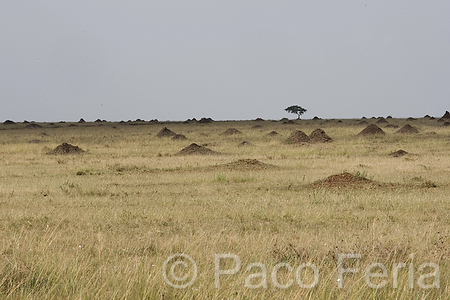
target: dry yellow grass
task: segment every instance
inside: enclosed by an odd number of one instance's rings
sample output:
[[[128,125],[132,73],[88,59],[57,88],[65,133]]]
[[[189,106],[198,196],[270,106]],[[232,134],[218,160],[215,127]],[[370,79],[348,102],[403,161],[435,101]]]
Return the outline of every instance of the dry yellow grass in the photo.
[[[216,122],[209,124],[186,124],[180,123],[133,125],[112,123],[92,124],[42,124],[43,128],[25,129],[23,124],[0,126],[0,224],[1,232],[0,297],[10,299],[353,299],[447,299],[449,294],[450,221],[448,210],[450,187],[450,129],[441,127],[434,119],[412,121],[392,119],[388,123],[402,125],[410,123],[421,132],[407,135],[395,134],[396,128],[383,128],[385,136],[361,137],[356,136],[366,126],[356,125],[360,120],[300,120],[293,126],[271,121]],[[191,286],[181,289],[171,287],[163,277],[164,261],[177,252],[189,255],[197,263],[198,275]],[[310,188],[308,184],[344,171],[388,185],[368,189],[356,186],[337,188]],[[275,279],[282,285],[294,279],[292,287],[278,288],[271,275],[280,263],[289,263],[295,270],[303,263],[315,264],[319,271],[318,283],[312,288],[300,287],[294,273],[281,266]],[[294,129],[308,134],[317,128],[323,129],[335,142],[297,146],[283,143]],[[215,286],[215,254],[233,254],[240,258],[242,265],[237,274],[220,276],[220,287]],[[365,268],[372,263],[381,263],[387,268],[388,278],[372,278],[370,282],[386,279],[386,286],[372,289],[365,280]],[[424,262],[439,265],[439,288],[423,289],[417,280],[434,269],[418,270]],[[223,155],[173,155],[191,143],[204,144]],[[340,254],[361,254],[361,259],[345,259],[345,267],[360,268],[357,274],[344,273],[344,286],[339,289],[338,264]],[[52,155],[46,154],[64,141],[78,146],[87,152],[75,155]],[[235,169],[223,166],[244,159],[255,159],[274,168],[255,168],[246,165]],[[185,142],[155,136],[164,126],[187,137]],[[261,284],[263,269],[251,263],[262,263],[267,269],[267,288],[250,288],[244,284]],[[306,267],[302,276],[305,285],[314,282],[312,268]],[[398,287],[394,288],[394,263],[407,264],[398,274]],[[221,259],[220,269],[233,269],[233,259]],[[408,151],[406,156],[395,158],[388,155],[399,148]],[[230,136],[221,135],[228,128],[237,128],[242,133]],[[185,269],[179,264],[174,270],[181,278]],[[266,136],[272,129],[281,134],[274,137]],[[424,283],[436,283],[436,277],[429,277]],[[253,146],[238,146],[243,141],[249,141]],[[409,275],[413,278],[414,288],[410,288]]]

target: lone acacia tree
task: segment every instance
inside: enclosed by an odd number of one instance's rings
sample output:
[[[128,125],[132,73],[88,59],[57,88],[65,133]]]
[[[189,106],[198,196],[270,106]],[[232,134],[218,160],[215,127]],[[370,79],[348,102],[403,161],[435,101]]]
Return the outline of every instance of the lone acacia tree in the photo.
[[[293,105],[286,108],[285,111],[288,111],[286,112],[297,114],[298,118],[299,119],[301,118],[299,117],[307,111],[308,110],[297,105]]]

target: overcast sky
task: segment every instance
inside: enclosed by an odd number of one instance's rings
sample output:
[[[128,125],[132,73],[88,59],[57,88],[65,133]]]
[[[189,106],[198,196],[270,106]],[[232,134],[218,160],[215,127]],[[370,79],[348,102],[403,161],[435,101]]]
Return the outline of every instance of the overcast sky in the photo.
[[[284,110],[288,105],[300,105],[308,110],[303,118],[358,118],[365,116],[421,117],[426,114],[440,116],[450,107],[450,1],[403,0],[345,1],[192,0],[162,1],[69,0],[27,1],[0,0],[0,120],[70,121],[104,119],[118,121],[132,119],[184,120],[188,118],[210,117],[218,120],[295,118]]]

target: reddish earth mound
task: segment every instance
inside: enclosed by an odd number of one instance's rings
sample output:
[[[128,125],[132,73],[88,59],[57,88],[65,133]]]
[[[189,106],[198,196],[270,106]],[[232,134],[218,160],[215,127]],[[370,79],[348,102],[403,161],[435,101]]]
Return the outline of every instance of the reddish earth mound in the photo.
[[[177,134],[166,127],[165,127],[159,131],[156,136],[159,137],[172,137],[176,135]]]
[[[233,135],[240,134],[241,132],[235,128],[228,128],[227,130],[222,133],[222,135],[229,136],[229,135]]]
[[[405,134],[412,133],[419,133],[419,130],[418,129],[414,127],[409,124],[407,124],[405,125],[395,133],[401,133]]]
[[[446,119],[450,119],[450,112],[448,111],[446,111],[442,118]]]
[[[365,129],[361,131],[358,135],[375,135],[380,134],[384,135],[385,133],[381,128],[374,124],[369,124]]]
[[[212,150],[203,146],[201,146],[195,143],[192,143],[192,144],[182,149],[182,150],[175,154],[176,155],[214,155],[219,154],[221,153]]]
[[[396,157],[400,157],[405,155],[409,153],[401,149],[399,150],[398,150],[389,154],[391,156]]]
[[[267,135],[270,136],[274,136],[278,135],[278,132],[274,131],[269,132]]]
[[[358,176],[345,172],[340,174],[329,176],[328,178],[314,182],[309,186],[316,188],[355,188],[359,187],[364,188],[370,188],[379,187],[380,184],[366,178]]]
[[[293,144],[311,143],[311,138],[307,136],[304,132],[299,130],[294,130],[296,131],[293,131],[286,141],[286,143]]]
[[[173,136],[172,139],[173,140],[187,140],[187,137],[181,134],[177,134]]]
[[[72,145],[67,143],[63,143],[59,145],[55,148],[55,149],[48,153],[53,154],[79,154],[84,152],[84,150],[83,150],[77,146]]]
[[[310,139],[314,142],[321,143],[332,142],[333,140],[332,138],[327,135],[323,129],[317,128],[319,129],[315,129],[309,136]]]

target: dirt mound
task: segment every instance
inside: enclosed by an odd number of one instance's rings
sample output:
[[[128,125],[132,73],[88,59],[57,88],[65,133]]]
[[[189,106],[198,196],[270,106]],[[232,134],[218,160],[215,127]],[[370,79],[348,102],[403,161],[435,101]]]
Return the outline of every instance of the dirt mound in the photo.
[[[11,120],[7,120],[2,123],[5,125],[13,125],[17,123]]]
[[[228,136],[238,134],[242,133],[238,130],[239,129],[234,128],[229,128],[220,135],[223,135]]]
[[[385,133],[381,128],[374,124],[370,124],[357,135],[375,135],[380,134],[384,135]]]
[[[380,117],[376,122],[376,124],[383,124],[388,123],[388,121],[382,117]]]
[[[55,149],[49,152],[49,154],[80,154],[84,152],[84,150],[83,150],[77,146],[72,145],[67,143],[63,143],[59,145],[58,145]]]
[[[81,119],[77,122],[80,123],[85,123],[86,122],[83,118],[79,118]]]
[[[239,147],[246,146],[254,146],[254,144],[251,144],[253,143],[246,141],[244,141],[238,144]]]
[[[442,126],[448,127],[449,125],[450,127],[450,122],[445,122]]]
[[[418,119],[411,117],[409,117],[405,120],[411,121],[415,121]]]
[[[334,140],[329,136],[327,135],[323,129],[317,128],[309,135],[309,137],[313,142],[322,143],[331,142]]]
[[[389,154],[391,156],[396,157],[400,157],[405,155],[409,153],[401,149],[399,150],[398,150]]]
[[[269,136],[274,136],[278,135],[278,132],[276,131],[272,131],[267,134]]]
[[[447,119],[441,118],[436,121],[438,122],[443,122],[443,123],[447,121],[445,120]]]
[[[286,120],[288,121],[283,121],[283,124],[288,125],[294,125],[297,123],[295,121],[291,120]]]
[[[265,120],[259,117],[254,120],[256,121],[263,121]]]
[[[366,188],[370,188],[379,187],[380,184],[368,179],[361,176],[357,176],[346,172],[330,176],[325,179],[317,181],[311,184],[310,187],[317,188]]]
[[[187,140],[187,137],[181,134],[177,134],[173,136],[172,139],[173,140]]]
[[[242,159],[222,165],[217,166],[218,168],[222,168],[234,170],[258,170],[265,169],[276,168],[276,166],[270,164],[266,164],[259,161],[255,159]]]
[[[173,137],[177,134],[166,127],[165,127],[159,131],[156,136],[161,138],[162,137]]]
[[[221,153],[212,150],[203,146],[201,146],[195,143],[193,143],[188,146],[184,148],[175,154],[176,155],[214,155],[219,154]]]
[[[370,124],[366,121],[364,120],[361,120],[361,121],[356,124],[359,125],[365,125]]]
[[[445,119],[450,119],[450,112],[448,111],[446,111],[444,115],[441,117]]]
[[[404,125],[401,129],[399,129],[396,133],[410,134],[408,133],[418,133],[419,131],[418,129],[414,127],[409,124]]]
[[[394,124],[389,124],[384,127],[386,128],[399,128],[399,126]]]
[[[199,123],[204,123],[204,124],[208,123],[212,123],[214,121],[210,118],[206,118],[205,117],[201,118],[198,122]]]
[[[291,144],[298,144],[307,143],[311,143],[311,138],[307,136],[304,132],[299,130],[294,130],[296,131],[293,131],[286,141],[286,143]]]
[[[25,127],[25,128],[32,129],[38,128],[42,128],[42,126],[38,124],[34,123],[29,123],[31,124],[27,124]]]

